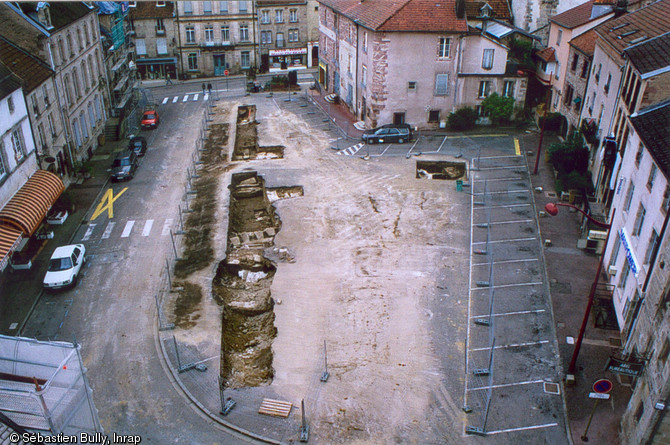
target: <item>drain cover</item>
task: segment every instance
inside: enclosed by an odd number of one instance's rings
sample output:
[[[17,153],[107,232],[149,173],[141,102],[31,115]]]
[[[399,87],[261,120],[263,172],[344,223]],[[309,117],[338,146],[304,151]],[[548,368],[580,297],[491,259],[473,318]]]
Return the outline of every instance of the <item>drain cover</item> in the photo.
[[[560,388],[558,384],[549,382],[544,382],[544,392],[550,394],[556,394],[556,395],[560,394]]]

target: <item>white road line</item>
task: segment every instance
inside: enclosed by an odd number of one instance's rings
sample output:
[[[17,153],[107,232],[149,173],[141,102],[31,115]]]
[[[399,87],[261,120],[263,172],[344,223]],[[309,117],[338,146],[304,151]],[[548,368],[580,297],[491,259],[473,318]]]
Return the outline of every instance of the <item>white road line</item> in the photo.
[[[513,312],[501,313],[496,313],[492,315],[495,317],[513,315],[517,315],[532,314],[545,312],[547,310],[541,309],[539,310],[517,311]],[[488,317],[488,314],[484,315],[474,316],[470,317],[474,319],[479,318],[484,318]]]
[[[532,384],[542,383],[546,382],[543,380],[535,380],[531,381],[528,381],[496,385],[479,387],[472,388],[468,388],[467,391],[476,391],[481,390],[501,388],[505,387],[520,386]]]
[[[528,193],[531,191],[528,189],[517,189],[519,190],[499,191],[494,191],[486,193],[486,192],[483,193],[477,192],[472,195],[479,196],[490,194],[501,194],[518,193],[525,192],[523,193]]]
[[[126,224],[121,235],[122,238],[125,238],[129,236],[131,232],[135,222],[134,220],[131,220],[126,223]]]
[[[190,95],[186,94],[183,99],[182,102],[187,102],[187,101],[189,97],[189,96]]]
[[[507,221],[493,222],[487,224],[492,225],[512,224],[516,224],[533,222],[533,220],[531,219],[526,219],[524,220]],[[474,225],[477,226],[477,224]]]
[[[445,136],[442,142],[438,148],[437,151],[438,153],[443,146],[447,139],[447,136]]]
[[[89,225],[86,231],[81,240],[82,241],[87,241],[89,240],[96,225],[97,224],[89,224]]]
[[[197,93],[195,94],[194,95],[192,100],[194,101],[197,101],[199,96],[199,94]]]
[[[523,207],[527,207],[532,205],[530,204],[509,204],[511,205],[507,205],[487,206],[479,206],[475,207],[476,210],[483,209],[489,209],[504,208]]]
[[[175,96],[173,100],[172,98],[172,103],[176,103],[179,99],[179,96]]]
[[[110,221],[106,227],[101,237],[101,239],[108,239],[111,235],[111,233],[115,225],[115,222],[111,221]]]
[[[527,283],[520,283],[514,284],[500,285],[488,286],[471,288],[470,291],[477,290],[487,290],[491,288],[495,289],[522,286],[531,286],[544,284],[541,282],[529,282]]]
[[[162,102],[162,105],[166,104],[169,98],[167,97],[166,96]]]
[[[142,233],[142,236],[148,236],[150,233],[154,220],[147,220],[145,223]]]
[[[491,431],[486,431],[486,435],[505,433],[537,429],[553,427],[557,427],[559,425],[556,423],[549,423],[551,424],[533,425],[533,426],[514,428],[501,430]]]
[[[489,244],[500,243],[515,242],[532,241],[537,239],[537,237],[531,237],[529,238],[522,238],[514,239],[500,240],[490,241],[474,242],[471,244],[485,244],[488,242]]]
[[[494,349],[506,349],[519,347],[530,346],[545,344],[549,343],[549,341],[541,341],[537,342],[534,342],[514,344],[507,345],[495,346]],[[483,348],[474,348],[470,350],[470,352],[485,351],[489,351],[491,347],[485,347]]]
[[[536,258],[532,258],[530,259],[509,260],[501,261],[494,261],[493,264],[496,265],[501,264],[505,264],[521,262],[536,262],[540,260]],[[483,263],[474,263],[471,265],[475,266],[488,265],[490,263],[487,262]]]
[[[209,95],[207,92],[205,95],[204,93],[203,100],[204,101],[206,102],[208,99]]]
[[[169,218],[164,221],[164,222],[161,234],[161,236],[165,236],[169,234],[170,233],[170,229],[172,225],[173,221],[173,219]]]

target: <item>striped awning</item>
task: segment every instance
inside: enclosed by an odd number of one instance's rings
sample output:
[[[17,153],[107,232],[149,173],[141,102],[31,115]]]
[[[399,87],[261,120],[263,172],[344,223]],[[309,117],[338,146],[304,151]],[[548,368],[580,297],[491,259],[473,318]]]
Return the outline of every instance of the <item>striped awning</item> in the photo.
[[[0,225],[0,271],[3,271],[8,264],[10,256],[22,240],[22,232],[9,226]]]
[[[26,237],[32,236],[38,228],[48,211],[64,190],[64,185],[62,181],[56,174],[43,170],[37,170],[0,211],[0,224],[9,226],[20,231]]]

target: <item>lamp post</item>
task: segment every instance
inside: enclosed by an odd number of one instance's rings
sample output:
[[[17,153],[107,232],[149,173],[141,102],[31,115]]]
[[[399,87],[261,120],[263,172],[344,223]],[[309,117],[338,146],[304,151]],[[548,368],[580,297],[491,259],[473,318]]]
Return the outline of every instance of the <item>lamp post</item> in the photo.
[[[538,144],[536,158],[534,166],[533,174],[537,174],[538,169],[541,150],[544,136],[546,120],[548,112],[548,108],[550,103],[551,91],[551,76],[548,84],[543,80],[538,77],[536,73],[527,69],[520,68],[516,71],[518,75],[522,76],[526,73],[530,73],[534,74],[539,81],[549,87],[545,96],[545,100],[543,118],[543,123],[542,121],[540,136]]]
[[[573,381],[576,366],[577,358],[579,354],[589,317],[603,265],[604,254],[601,254],[595,277],[588,296],[587,304],[573,354],[567,371],[566,380],[570,375]],[[614,219],[616,208],[612,212],[609,224],[598,221],[594,219],[580,208],[571,204],[561,203],[549,203],[545,205],[545,209],[550,215],[555,216],[558,212],[558,206],[563,206],[575,209],[581,213],[591,222],[603,228],[607,229],[607,234],[605,240],[605,248],[607,245],[610,233],[611,225]]]

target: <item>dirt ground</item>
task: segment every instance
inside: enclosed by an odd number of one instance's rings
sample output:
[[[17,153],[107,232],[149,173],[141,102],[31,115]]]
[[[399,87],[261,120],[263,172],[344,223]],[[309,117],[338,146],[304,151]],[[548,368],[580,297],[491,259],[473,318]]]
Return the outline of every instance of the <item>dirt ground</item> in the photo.
[[[332,151],[326,133],[313,129],[297,115],[279,108],[272,100],[256,99],[259,146],[284,146],[284,158],[241,161],[219,178],[220,198],[228,194],[231,173],[250,168],[265,178],[267,188],[301,186],[304,194],[273,202],[282,225],[274,240],[274,250],[289,256],[292,261],[276,261],[276,270],[271,287],[277,334],[272,345],[274,377],[268,388],[274,397],[293,402],[297,407],[304,398],[310,425],[310,443],[460,443],[464,419],[460,404],[463,390],[465,306],[459,300],[467,300],[469,235],[469,195],[456,192],[453,181],[417,179],[417,158],[376,158],[366,161],[357,157],[339,156]],[[221,309],[208,297],[200,304],[197,327],[181,336],[184,342],[212,341],[201,328],[220,332],[220,326],[213,326]],[[188,279],[202,286],[204,296],[211,295],[211,278],[225,251],[226,223],[215,226],[214,264]],[[329,382],[319,381],[324,369],[324,340],[327,348]],[[215,220],[227,220],[221,201]],[[235,113],[236,104],[227,103],[225,113]],[[444,312],[444,304],[449,307],[443,320],[435,314]]]

